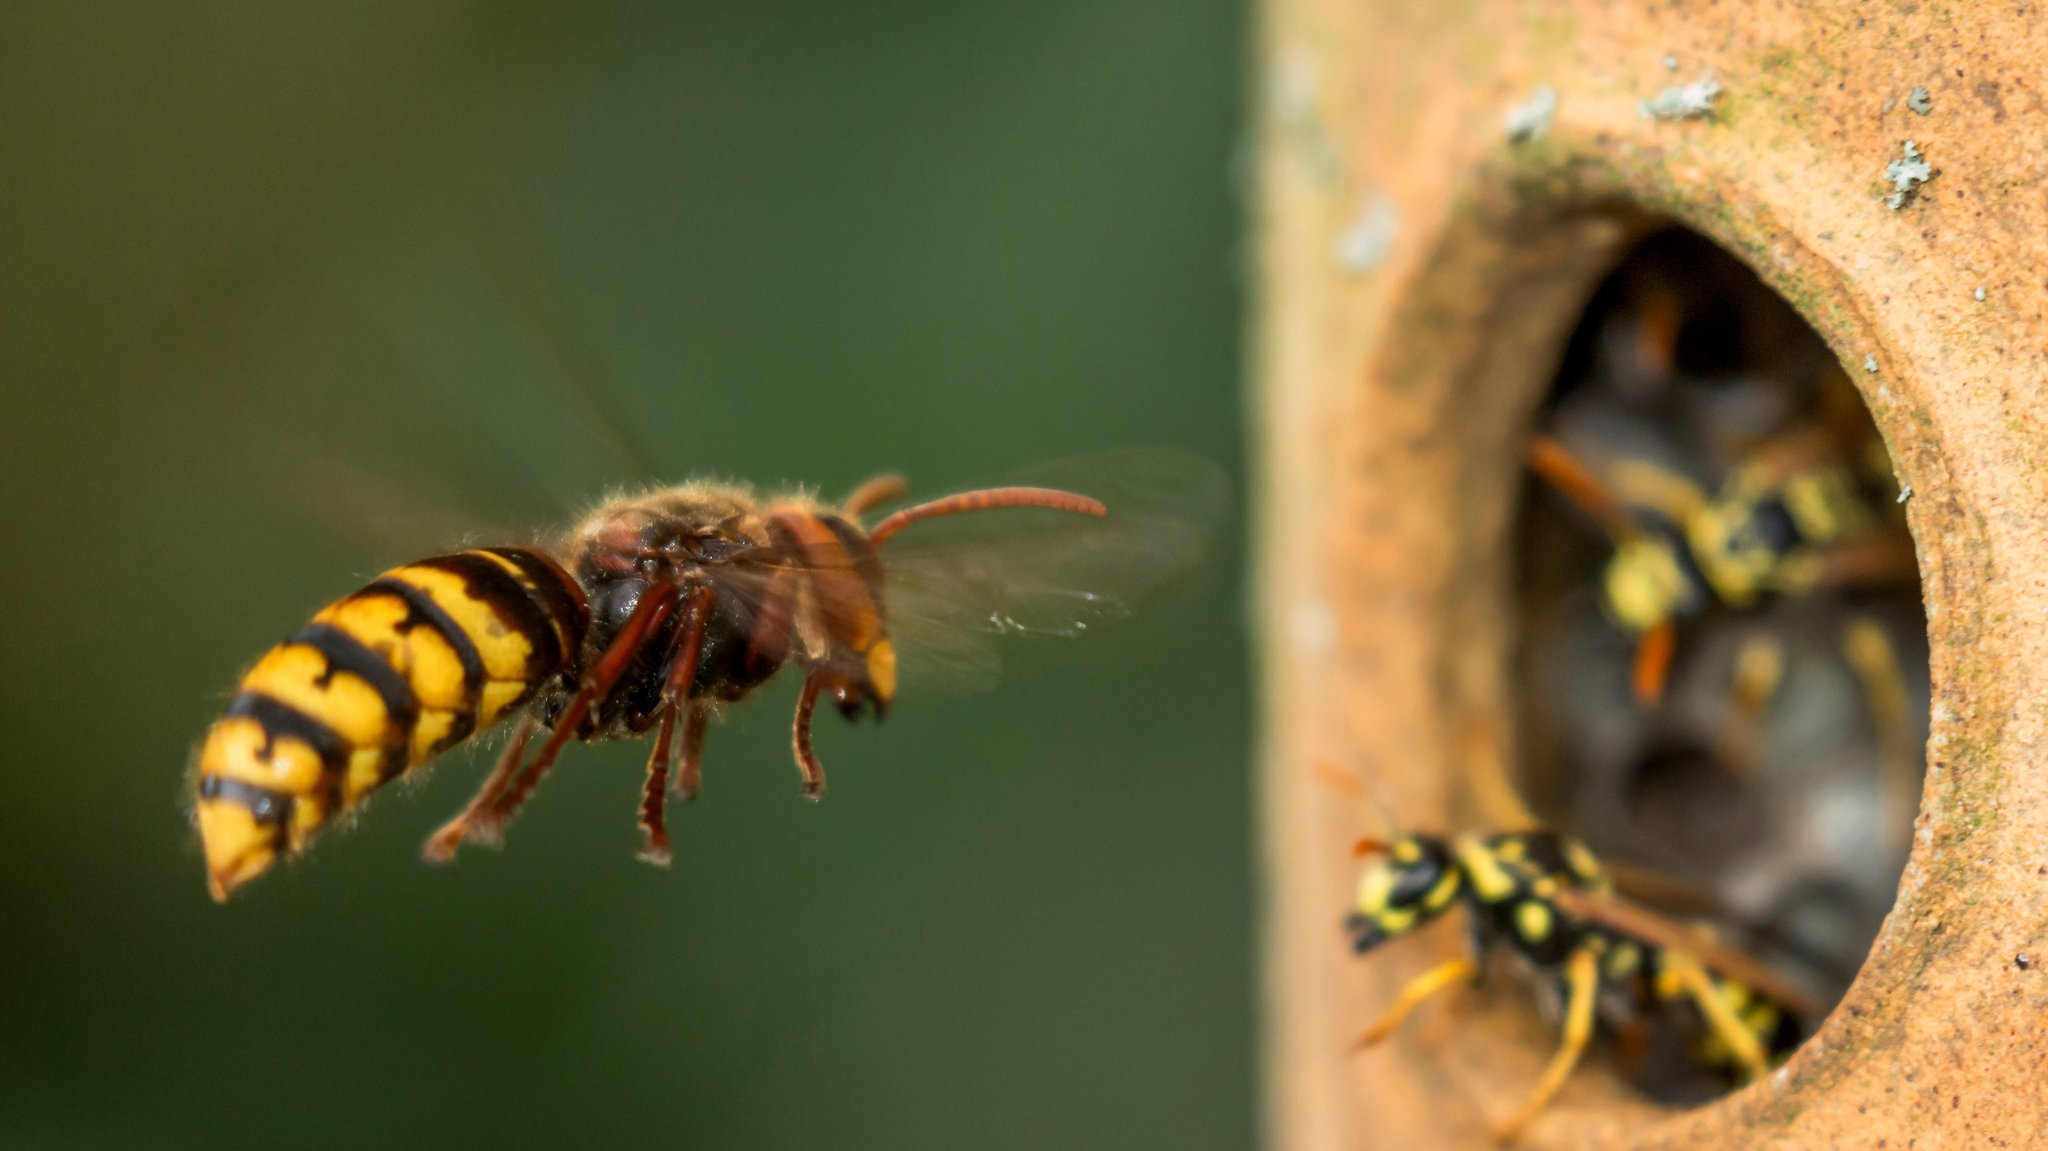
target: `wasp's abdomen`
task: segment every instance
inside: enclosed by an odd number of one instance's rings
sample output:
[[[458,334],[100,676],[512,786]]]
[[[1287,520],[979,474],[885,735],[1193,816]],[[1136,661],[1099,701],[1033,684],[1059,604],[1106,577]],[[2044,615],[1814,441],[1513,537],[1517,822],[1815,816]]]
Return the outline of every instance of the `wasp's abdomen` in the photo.
[[[583,592],[555,562],[532,548],[473,549],[396,568],[318,613],[308,626],[264,655],[244,677],[233,700],[209,731],[198,755],[195,811],[216,899],[258,874],[279,856],[297,853],[321,827],[393,778],[506,716],[552,679],[575,668],[589,618]]]

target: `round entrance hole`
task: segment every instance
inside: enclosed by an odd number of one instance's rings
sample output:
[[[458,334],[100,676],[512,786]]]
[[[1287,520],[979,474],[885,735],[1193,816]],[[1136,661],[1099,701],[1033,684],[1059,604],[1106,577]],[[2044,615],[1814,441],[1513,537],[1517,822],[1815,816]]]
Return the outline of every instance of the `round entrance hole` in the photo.
[[[1810,998],[1807,1033],[1847,990],[1891,906],[1911,845],[1930,711],[1926,628],[1914,555],[1890,458],[1851,381],[1824,341],[1747,268],[1697,233],[1670,227],[1639,241],[1592,295],[1534,423],[1532,467],[1515,530],[1520,796],[1540,822],[1572,832],[1613,868],[1624,893],[1681,921],[1711,922],[1717,939],[1762,961]],[[1660,1103],[1698,1102],[1729,1085],[1683,1057],[1700,1035],[1680,1039],[1677,1058],[1623,1060],[1638,1088]],[[1681,1012],[1652,1024],[1699,1032],[1699,1021]]]
[[[1882,925],[1841,1002],[1779,1071],[1702,1106],[1663,1107],[1622,1079],[1614,1057],[1590,1059],[1522,1136],[1523,1148],[1798,1151],[1824,1146],[2021,1144],[2048,1124],[2045,952],[2048,948],[2048,681],[2048,517],[2040,257],[2048,213],[2035,170],[2048,107],[2028,102],[2045,29],[2022,13],[1986,13],[1974,35],[1959,37],[1935,6],[1874,16],[1839,0],[1800,6],[1427,6],[1370,0],[1357,5],[1269,5],[1263,25],[1275,80],[1260,152],[1259,610],[1265,738],[1261,760],[1271,1143],[1294,1149],[1483,1147],[1543,1074],[1560,1040],[1521,984],[1498,979],[1360,1055],[1350,1040],[1460,941],[1450,924],[1436,940],[1357,958],[1333,925],[1360,875],[1351,843],[1390,828],[1455,833],[1506,829],[1532,817],[1493,801],[1503,795],[1582,832],[1594,830],[1576,775],[1545,749],[1567,715],[1538,705],[1522,674],[1535,634],[1522,587],[1535,575],[1519,544],[1532,516],[1555,515],[1559,544],[1597,566],[1608,542],[1569,506],[1528,499],[1523,454],[1589,299],[1651,229],[1679,221],[1734,255],[1826,337],[1908,482],[1933,686],[1918,812],[1847,818],[1854,805],[1719,802],[1756,793],[1707,773],[1723,733],[1679,728],[1634,742],[1607,792],[1628,818],[1673,821],[1708,844],[1692,854],[1718,876],[1750,827],[1789,817],[1913,832],[1911,852]],[[1846,878],[1783,887],[1775,916],[1794,953],[1856,931],[1847,921],[1883,871],[1849,866]],[[1785,663],[1780,683],[1854,702],[1862,689],[1843,661],[1817,656],[1808,667]],[[1643,112],[1667,86],[1717,90],[1710,116],[1671,122]],[[1883,175],[1909,139],[1929,157],[1933,180],[1904,198]],[[1742,650],[1680,643],[1678,669],[1733,669]],[[1673,344],[1673,362],[1704,374],[1726,370],[1694,336]],[[1334,794],[1310,770],[1325,761],[1359,775],[1365,799]],[[1793,779],[1825,765],[1766,751]],[[1790,625],[1821,628],[1789,598]]]

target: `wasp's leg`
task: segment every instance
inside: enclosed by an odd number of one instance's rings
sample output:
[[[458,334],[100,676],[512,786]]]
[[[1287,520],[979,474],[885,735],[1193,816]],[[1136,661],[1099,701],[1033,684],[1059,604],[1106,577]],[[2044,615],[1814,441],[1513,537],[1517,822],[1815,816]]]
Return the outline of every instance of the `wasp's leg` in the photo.
[[[450,859],[461,835],[448,838],[452,829],[495,803],[511,781],[531,739],[540,729],[539,722],[529,714],[520,720],[510,740],[500,755],[492,772],[460,817],[435,833],[423,847],[423,858],[430,863],[444,863]],[[495,837],[476,835],[479,840],[494,844]]]
[[[1638,703],[1647,706],[1659,703],[1664,696],[1676,647],[1677,632],[1675,622],[1667,620],[1641,634],[1631,673],[1631,691]]]
[[[1768,1058],[1760,1040],[1721,995],[1713,980],[1696,960],[1682,953],[1666,951],[1656,990],[1663,998],[1673,998],[1682,993],[1694,1003],[1712,1034],[1720,1041],[1743,1070],[1745,1082],[1761,1078],[1768,1070]]]
[[[434,862],[449,859],[464,840],[472,836],[489,842],[498,836],[554,762],[596,703],[608,695],[647,639],[675,610],[677,594],[674,584],[657,584],[643,595],[635,610],[583,679],[553,727],[549,737],[534,760],[514,776],[506,763],[516,763],[516,757],[499,766],[509,778],[502,782],[495,772],[491,783],[460,815],[437,831],[426,844],[425,857]]]
[[[1879,743],[1881,788],[1888,827],[1909,828],[1919,801],[1921,764],[1904,676],[1897,652],[1884,628],[1874,619],[1860,614],[1853,616],[1843,630],[1842,645],[1845,657],[1861,681]]]
[[[821,797],[824,786],[824,777],[821,765],[812,746],[811,730],[815,706],[824,681],[820,673],[814,672],[806,678],[797,706],[793,728],[793,752],[803,780],[804,797],[815,800]]]
[[[1903,533],[1888,532],[1872,538],[1839,544],[1822,549],[1811,572],[1806,578],[1807,590],[1906,586],[1917,582],[1919,575],[1917,556],[1911,538]],[[1786,590],[1801,591],[1797,586]]]
[[[1590,1039],[1593,1030],[1599,978],[1598,958],[1592,951],[1576,950],[1568,959],[1565,972],[1568,998],[1561,1045],[1536,1086],[1516,1113],[1494,1129],[1495,1138],[1502,1144],[1511,1143],[1555,1096],[1569,1077]]]
[[[1752,773],[1761,755],[1765,717],[1783,679],[1784,667],[1783,645],[1776,636],[1763,631],[1754,631],[1745,635],[1737,652],[1727,717],[1719,741],[1719,757],[1738,778],[1746,778]]]
[[[1623,1077],[1630,1082],[1640,1083],[1649,1057],[1651,1037],[1648,1020],[1638,1017],[1631,1017],[1617,1024],[1614,1029],[1617,1054]]]
[[[1478,962],[1468,956],[1443,962],[1412,979],[1398,994],[1392,1006],[1372,1025],[1363,1031],[1354,1042],[1354,1048],[1371,1047],[1385,1040],[1425,1001],[1449,987],[1475,981],[1480,973]]]
[[[848,496],[841,506],[841,514],[846,517],[856,519],[875,507],[898,499],[907,491],[907,483],[904,477],[898,474],[883,474],[865,481]]]

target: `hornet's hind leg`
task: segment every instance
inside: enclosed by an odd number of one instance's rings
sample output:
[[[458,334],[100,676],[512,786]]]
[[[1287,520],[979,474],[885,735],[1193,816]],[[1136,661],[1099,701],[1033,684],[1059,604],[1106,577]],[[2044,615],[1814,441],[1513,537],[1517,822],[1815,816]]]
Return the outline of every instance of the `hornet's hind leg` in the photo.
[[[541,729],[538,721],[528,715],[522,718],[487,779],[461,815],[437,831],[424,846],[422,855],[426,862],[436,864],[448,862],[476,816],[496,803],[509,785],[532,738]],[[494,844],[496,838],[477,833],[476,838]]]
[[[424,853],[429,862],[447,861],[466,838],[474,837],[485,842],[494,842],[598,702],[607,697],[647,640],[676,611],[677,586],[664,583],[655,585],[645,593],[629,618],[583,678],[535,759],[516,775],[517,755],[507,755],[483,789],[462,814],[436,832],[428,841]]]

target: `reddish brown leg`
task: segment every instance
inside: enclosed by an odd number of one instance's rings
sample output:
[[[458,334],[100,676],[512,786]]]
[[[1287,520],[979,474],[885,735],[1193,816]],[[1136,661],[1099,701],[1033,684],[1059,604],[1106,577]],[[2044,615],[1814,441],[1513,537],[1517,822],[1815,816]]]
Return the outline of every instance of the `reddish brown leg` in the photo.
[[[669,867],[672,856],[665,821],[665,792],[670,769],[672,737],[675,725],[675,710],[669,709],[663,713],[654,747],[649,758],[641,802],[640,823],[643,833],[643,847],[639,854],[641,860],[659,867]]]
[[[814,801],[821,797],[825,782],[822,767],[812,747],[811,726],[816,703],[823,684],[822,677],[815,673],[806,678],[797,706],[793,731],[793,750],[802,777],[805,797]]]
[[[871,478],[854,490],[844,502],[841,509],[842,515],[856,520],[862,515],[877,506],[900,498],[908,488],[905,478],[897,474],[886,474]]]
[[[706,717],[688,701],[700,665],[704,633],[715,602],[715,593],[709,585],[699,585],[691,590],[684,605],[683,622],[679,629],[663,694],[664,703],[671,716],[678,712],[685,713],[679,768],[674,777],[674,792],[686,800],[694,798],[700,778],[700,757]]]
[[[436,864],[448,862],[476,816],[496,803],[511,779],[532,737],[539,729],[538,723],[530,714],[522,718],[485,783],[463,812],[432,835],[423,847],[423,857],[427,862]]]
[[[650,757],[641,800],[640,825],[645,836],[640,859],[666,868],[672,857],[665,821],[665,804],[670,775],[677,762],[672,750],[678,711],[689,712],[682,747],[690,752],[690,762],[684,770],[694,777],[696,752],[701,746],[702,732],[701,719],[688,703],[688,693],[699,665],[704,631],[714,598],[710,586],[700,585],[691,590],[683,604],[683,621],[671,646],[670,669],[661,698],[662,711],[657,738]]]
[[[686,707],[682,736],[678,753],[677,769],[673,779],[673,794],[687,802],[695,799],[701,783],[701,750],[708,723],[708,713],[696,706]]]
[[[482,808],[473,807],[438,832],[431,843],[450,855],[464,839],[472,835],[485,840],[495,839],[514,816],[598,701],[606,697],[649,637],[676,610],[677,590],[674,584],[657,584],[646,591],[632,614],[581,681],[580,686],[563,711],[538,755]]]

